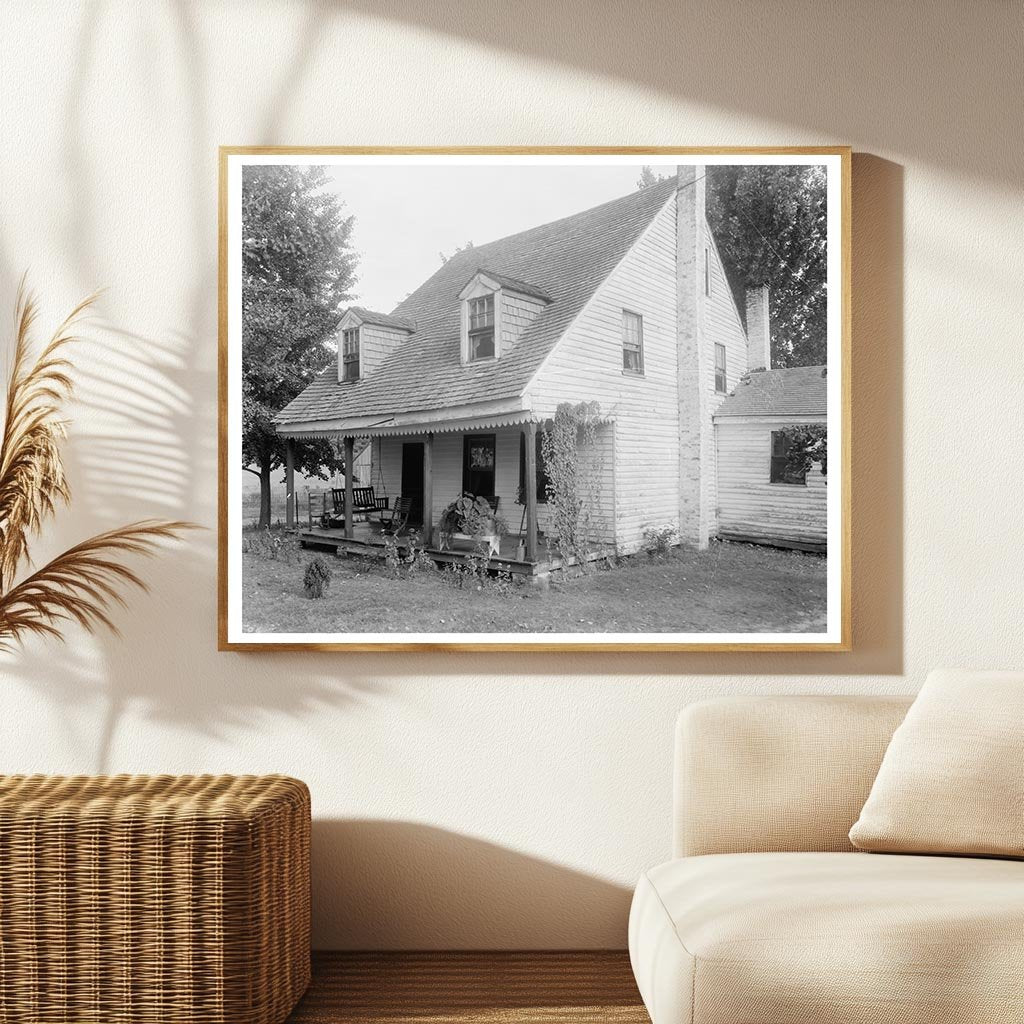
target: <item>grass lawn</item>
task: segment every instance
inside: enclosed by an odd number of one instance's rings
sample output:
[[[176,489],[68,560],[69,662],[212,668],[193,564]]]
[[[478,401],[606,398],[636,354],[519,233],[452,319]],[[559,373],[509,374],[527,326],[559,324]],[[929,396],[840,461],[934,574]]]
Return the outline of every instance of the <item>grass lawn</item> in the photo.
[[[303,550],[289,537],[275,559],[250,550],[243,555],[243,629],[248,632],[376,632],[521,632],[525,633],[660,632],[817,632],[825,629],[826,559],[822,556],[741,544],[715,543],[705,553],[678,549],[658,559],[641,554],[621,561],[617,567],[564,578],[554,573],[548,586],[515,583],[502,592],[488,584],[456,590],[441,572],[423,572],[397,580],[382,563],[321,553],[334,573],[326,597],[314,601],[304,596],[302,578],[306,563],[318,553]]]

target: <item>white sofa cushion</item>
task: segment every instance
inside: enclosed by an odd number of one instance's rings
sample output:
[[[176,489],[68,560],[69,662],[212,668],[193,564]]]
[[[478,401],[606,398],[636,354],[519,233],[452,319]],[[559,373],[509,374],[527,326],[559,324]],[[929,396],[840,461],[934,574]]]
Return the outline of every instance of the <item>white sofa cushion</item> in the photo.
[[[698,856],[671,861],[644,874],[636,891],[630,918],[630,956],[639,987],[654,1024],[1018,1024],[1024,1017],[1024,866],[1020,862],[920,856],[873,856],[857,853],[756,853]]]
[[[1024,858],[1024,672],[933,671],[888,746],[865,805],[848,835],[856,847],[874,852],[991,855]]]

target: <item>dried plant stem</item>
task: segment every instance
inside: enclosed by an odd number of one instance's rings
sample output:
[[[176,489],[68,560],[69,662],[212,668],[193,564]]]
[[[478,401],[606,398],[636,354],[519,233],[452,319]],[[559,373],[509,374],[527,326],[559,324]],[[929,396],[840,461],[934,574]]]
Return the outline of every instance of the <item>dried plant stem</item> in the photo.
[[[33,360],[32,328],[38,313],[37,302],[25,291],[24,280],[18,296],[14,356],[7,388],[3,433],[0,443],[0,651],[31,634],[61,638],[61,625],[73,620],[91,632],[101,625],[117,632],[109,613],[114,604],[125,605],[120,589],[127,585],[147,589],[139,576],[119,560],[125,556],[154,554],[159,542],[175,537],[195,524],[176,521],[145,521],[114,529],[80,542],[12,586],[20,566],[29,561],[28,538],[39,534],[45,521],[52,517],[58,505],[71,501],[59,447],[65,436],[62,408],[72,395],[71,362],[62,354],[66,345],[76,340],[75,329],[94,300],[94,296],[77,305]]]

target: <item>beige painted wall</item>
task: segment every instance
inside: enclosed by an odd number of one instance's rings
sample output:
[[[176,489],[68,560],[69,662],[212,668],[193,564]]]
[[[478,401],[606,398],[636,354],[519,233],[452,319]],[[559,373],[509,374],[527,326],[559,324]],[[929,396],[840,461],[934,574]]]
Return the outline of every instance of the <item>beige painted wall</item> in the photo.
[[[624,946],[628,889],[640,870],[668,855],[672,718],[686,701],[737,692],[911,692],[933,665],[1020,667],[1024,661],[1021,494],[1024,477],[1024,206],[1020,5],[1010,0],[753,4],[731,0],[705,4],[465,0],[241,3],[4,2],[0,80],[0,311],[11,311],[17,278],[28,267],[52,318],[92,288],[103,285],[102,318],[81,358],[81,402],[70,442],[76,499],[54,539],[64,542],[130,517],[165,513],[215,523],[215,147],[221,143],[601,143],[712,144],[852,143],[855,147],[855,646],[847,656],[368,656],[215,654],[214,532],[152,566],[153,593],[119,618],[124,637],[35,646],[6,664],[0,695],[0,771],[288,771],[310,782],[316,809],[316,938],[319,946]]]

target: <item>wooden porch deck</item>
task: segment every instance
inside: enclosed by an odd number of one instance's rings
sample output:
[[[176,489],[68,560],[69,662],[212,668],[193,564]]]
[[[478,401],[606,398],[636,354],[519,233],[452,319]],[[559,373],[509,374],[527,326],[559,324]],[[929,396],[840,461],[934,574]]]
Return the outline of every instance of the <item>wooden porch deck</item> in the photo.
[[[304,525],[297,528],[296,533],[302,546],[332,549],[338,555],[346,554],[383,558],[386,537],[378,524],[371,522],[356,522],[353,527],[353,539],[346,539],[344,528],[328,528]],[[491,568],[525,576],[541,575],[561,566],[561,558],[549,560],[545,557],[534,562],[516,559],[516,553],[521,540],[519,534],[509,534],[500,538],[498,554],[491,557]],[[478,552],[473,543],[465,539],[453,539],[451,548],[443,550],[434,546],[426,548],[428,556],[439,565],[462,562]],[[395,537],[400,549],[408,545],[411,534],[416,533],[416,526],[398,532]]]
[[[351,554],[355,556],[384,558],[385,536],[377,522],[356,522],[353,527],[353,539],[346,539],[344,528],[330,528],[302,525],[294,530],[303,548],[332,549],[338,556]],[[534,562],[516,559],[517,549],[522,538],[517,534],[511,533],[500,538],[498,554],[490,557],[490,568],[499,571],[505,571],[518,576],[544,576],[563,567],[563,559],[557,555],[549,556],[541,544],[542,555]],[[453,539],[451,548],[443,550],[434,546],[426,548],[427,555],[439,565],[463,562],[469,557],[479,553],[471,540],[465,539]],[[415,526],[398,532],[396,539],[401,550],[409,543],[410,534],[417,532]],[[588,561],[597,561],[611,552],[599,550],[592,552]],[[576,564],[573,558],[569,564]]]

